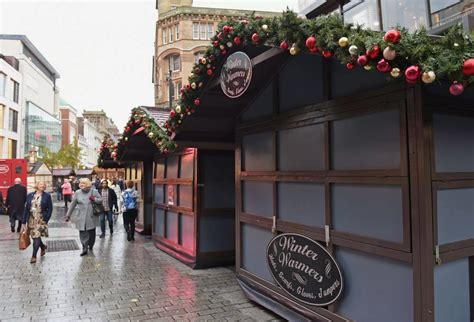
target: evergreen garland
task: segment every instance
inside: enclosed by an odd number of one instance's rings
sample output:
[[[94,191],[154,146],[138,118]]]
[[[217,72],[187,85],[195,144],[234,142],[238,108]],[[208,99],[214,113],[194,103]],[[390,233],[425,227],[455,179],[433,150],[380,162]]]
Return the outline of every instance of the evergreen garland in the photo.
[[[165,131],[156,123],[154,118],[148,115],[144,110],[138,107],[132,109],[130,118],[125,126],[123,134],[117,143],[112,145],[110,156],[116,161],[122,158],[127,142],[134,134],[134,132],[140,129],[163,154],[167,154],[175,150],[177,146],[175,142],[172,142]]]
[[[240,20],[231,20],[221,23],[204,56],[194,67],[189,79],[189,84],[182,88],[180,102],[171,112],[164,126],[169,136],[173,134],[187,116],[193,113],[203,102],[199,98],[205,86],[216,70],[223,62],[232,47],[243,47],[251,45],[279,47],[283,50],[288,50],[291,56],[303,51],[315,54],[320,53],[327,58],[334,56],[350,70],[357,64],[363,65],[366,70],[390,73],[395,78],[405,75],[407,83],[415,83],[421,80],[427,84],[436,80],[446,80],[452,83],[450,91],[453,95],[460,95],[465,88],[474,82],[474,48],[472,36],[463,32],[461,26],[454,26],[448,33],[441,37],[429,36],[424,28],[411,34],[406,28],[397,28],[384,33],[365,29],[360,25],[344,24],[339,15],[322,16],[309,20],[300,18],[293,12],[288,10],[278,17],[266,18],[252,15]],[[159,146],[162,151],[169,151],[169,144]]]

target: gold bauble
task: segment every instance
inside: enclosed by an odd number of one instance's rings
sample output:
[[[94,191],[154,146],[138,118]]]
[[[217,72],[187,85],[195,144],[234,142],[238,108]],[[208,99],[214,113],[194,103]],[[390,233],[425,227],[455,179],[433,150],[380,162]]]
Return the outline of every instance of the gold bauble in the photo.
[[[339,46],[342,47],[347,47],[349,45],[349,41],[347,37],[341,37],[338,42]]]
[[[197,86],[195,82],[193,82],[192,84],[191,82],[191,87],[192,89],[196,89]]]
[[[289,52],[290,52],[291,55],[296,55],[298,51],[296,47],[291,47]]]
[[[351,45],[348,50],[351,55],[357,55],[358,51],[358,47],[354,45]]]
[[[177,113],[181,113],[181,109],[180,105],[177,105],[175,109]]]
[[[401,72],[399,68],[393,68],[390,73],[392,77],[397,78],[401,75]]]
[[[201,62],[204,66],[207,62],[205,58],[202,58],[201,61]]]
[[[365,65],[364,68],[366,71],[370,71],[372,68],[373,67],[369,65]]]
[[[436,78],[436,73],[435,75],[434,71],[427,71],[429,72],[424,72],[422,75],[422,81],[427,84],[429,84],[433,82]]]
[[[262,24],[262,29],[265,31],[269,30],[268,29],[268,25],[264,24],[263,26]]]

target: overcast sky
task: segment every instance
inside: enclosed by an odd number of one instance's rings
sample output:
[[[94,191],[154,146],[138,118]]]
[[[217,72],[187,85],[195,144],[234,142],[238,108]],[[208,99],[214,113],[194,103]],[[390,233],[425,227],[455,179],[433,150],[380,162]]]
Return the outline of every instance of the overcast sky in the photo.
[[[81,112],[84,109],[103,109],[122,130],[132,107],[139,105],[154,105],[153,87],[151,82],[154,33],[157,14],[155,7],[155,0],[84,0],[80,1],[62,0],[0,0],[0,33],[9,34],[25,34],[61,75],[58,84],[62,97]],[[240,0],[235,2],[218,0],[195,0],[193,6],[277,11],[282,12],[287,6],[297,11],[297,0]]]

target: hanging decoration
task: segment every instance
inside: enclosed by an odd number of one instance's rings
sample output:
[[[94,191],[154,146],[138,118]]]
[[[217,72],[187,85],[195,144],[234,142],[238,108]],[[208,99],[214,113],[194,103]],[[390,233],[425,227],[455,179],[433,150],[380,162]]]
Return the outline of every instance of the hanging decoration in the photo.
[[[202,103],[200,96],[208,81],[216,74],[215,69],[221,66],[230,50],[239,50],[239,46],[261,46],[276,47],[294,56],[304,52],[321,55],[326,58],[334,57],[344,65],[348,71],[357,68],[356,64],[363,66],[365,71],[387,73],[396,79],[403,75],[408,84],[424,83],[429,84],[435,81],[446,81],[452,84],[449,91],[454,95],[460,95],[466,87],[474,83],[474,44],[472,36],[463,32],[461,26],[456,26],[440,37],[431,37],[424,29],[411,33],[405,28],[394,28],[384,33],[367,29],[360,25],[344,24],[340,16],[336,15],[320,16],[313,19],[305,19],[298,17],[293,11],[286,11],[280,17],[264,18],[252,15],[240,20],[231,20],[221,23],[204,56],[205,63],[199,62],[194,66],[193,72],[189,77],[189,85],[184,87],[181,92],[181,100],[179,104],[182,108],[180,112],[173,111],[165,125],[168,136],[172,136],[188,115],[193,114]]]

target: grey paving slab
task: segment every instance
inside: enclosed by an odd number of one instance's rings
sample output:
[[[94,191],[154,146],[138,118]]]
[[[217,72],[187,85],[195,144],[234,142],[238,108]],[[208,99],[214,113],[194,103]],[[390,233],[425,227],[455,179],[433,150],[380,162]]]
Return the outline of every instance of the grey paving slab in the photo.
[[[229,268],[217,268],[202,270],[193,270],[166,254],[155,248],[150,239],[137,235],[135,244],[127,242],[120,219],[117,223],[112,237],[107,233],[106,238],[97,240],[94,252],[84,257],[79,256],[80,251],[64,251],[48,253],[35,264],[30,264],[31,247],[25,251],[18,251],[18,234],[10,232],[7,216],[0,216],[0,285],[0,321],[202,321],[263,321],[278,320],[278,317],[249,301],[242,293],[236,282],[234,272]],[[64,223],[64,209],[55,205],[49,240],[75,240],[79,243],[78,233],[70,223]]]

